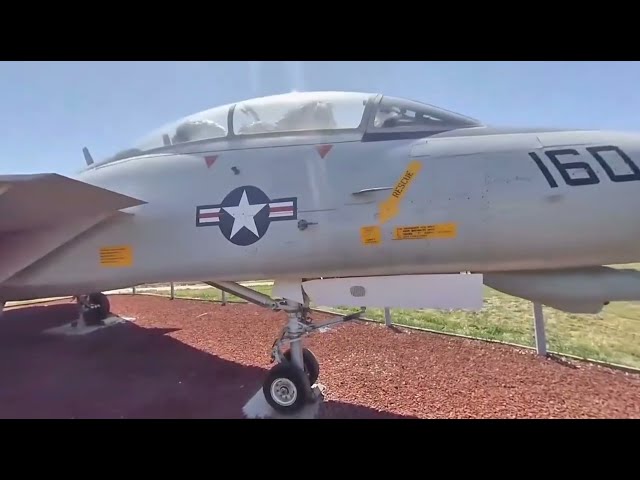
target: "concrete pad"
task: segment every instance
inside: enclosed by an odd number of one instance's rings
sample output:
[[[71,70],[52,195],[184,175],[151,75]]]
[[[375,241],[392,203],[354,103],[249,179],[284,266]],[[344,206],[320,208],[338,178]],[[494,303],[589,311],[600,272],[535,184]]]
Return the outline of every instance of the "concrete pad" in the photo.
[[[243,412],[246,418],[251,419],[314,419],[318,416],[324,397],[323,392],[325,388],[322,384],[315,384],[312,389],[315,399],[295,414],[291,415],[285,415],[274,410],[268,403],[261,388],[256,393],[243,407]]]
[[[113,315],[104,320],[103,325],[87,326],[82,319],[78,319],[61,326],[48,329],[43,331],[42,333],[46,334],[68,336],[79,336],[84,335],[113,326],[114,325],[135,320],[135,318],[129,317],[122,317]]]

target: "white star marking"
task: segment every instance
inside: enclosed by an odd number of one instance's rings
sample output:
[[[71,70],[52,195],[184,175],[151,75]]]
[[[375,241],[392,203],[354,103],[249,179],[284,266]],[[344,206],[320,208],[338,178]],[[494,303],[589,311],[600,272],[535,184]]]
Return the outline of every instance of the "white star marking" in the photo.
[[[246,194],[244,190],[241,199],[238,205],[234,207],[222,207],[225,211],[234,217],[234,221],[230,238],[233,238],[244,226],[246,228],[258,237],[259,236],[254,218],[256,214],[260,212],[267,204],[257,204],[253,205],[249,204]]]

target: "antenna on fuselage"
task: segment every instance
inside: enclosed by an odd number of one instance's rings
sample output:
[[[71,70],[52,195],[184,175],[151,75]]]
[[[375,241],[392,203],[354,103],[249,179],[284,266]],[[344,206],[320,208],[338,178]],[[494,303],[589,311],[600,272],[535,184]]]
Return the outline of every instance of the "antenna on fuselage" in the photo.
[[[88,166],[94,163],[94,161],[87,147],[83,147],[83,149],[82,149],[85,160],[85,161]]]

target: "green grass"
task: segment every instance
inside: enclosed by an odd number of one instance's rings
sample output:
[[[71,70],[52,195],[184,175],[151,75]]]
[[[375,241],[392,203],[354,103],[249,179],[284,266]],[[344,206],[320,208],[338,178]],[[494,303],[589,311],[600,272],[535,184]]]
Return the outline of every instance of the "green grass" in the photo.
[[[606,362],[640,368],[640,302],[621,302],[611,304],[597,315],[571,314],[544,307],[547,332],[548,348],[553,351]],[[392,310],[393,323],[410,326],[529,346],[534,346],[533,311],[531,302],[507,295],[485,287],[485,305],[481,312],[444,312],[432,310],[410,310],[396,309]],[[221,301],[221,292],[212,288],[176,290],[176,297],[187,297]],[[373,320],[384,321],[384,311],[380,309],[368,309],[364,316]],[[266,285],[252,288],[270,296],[272,286]],[[334,310],[350,313],[358,309],[343,308]],[[236,297],[227,295],[227,301],[242,301]],[[628,268],[640,268],[640,264],[624,266]],[[168,296],[168,292],[149,291]]]

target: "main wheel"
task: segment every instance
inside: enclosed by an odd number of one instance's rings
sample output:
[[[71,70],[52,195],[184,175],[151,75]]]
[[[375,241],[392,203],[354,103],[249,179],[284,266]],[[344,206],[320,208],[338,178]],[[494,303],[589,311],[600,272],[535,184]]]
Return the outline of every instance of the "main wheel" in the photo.
[[[312,351],[306,348],[303,348],[303,363],[305,372],[309,379],[310,385],[314,385],[318,379],[320,370],[319,363]],[[287,350],[284,354],[285,359],[289,362],[291,362],[291,350]]]
[[[90,326],[100,326],[104,325],[103,318],[101,318],[101,314],[100,310],[98,306],[93,305],[87,308],[83,308],[82,315],[85,325]]]
[[[106,319],[110,312],[110,303],[108,297],[104,294],[100,292],[90,294],[88,300],[91,305],[96,305],[98,310],[97,314],[99,319],[102,320]]]
[[[307,402],[311,393],[311,388],[307,374],[289,362],[284,362],[277,365],[270,370],[263,385],[263,392],[268,403],[276,411],[284,413],[293,413],[301,409]]]

